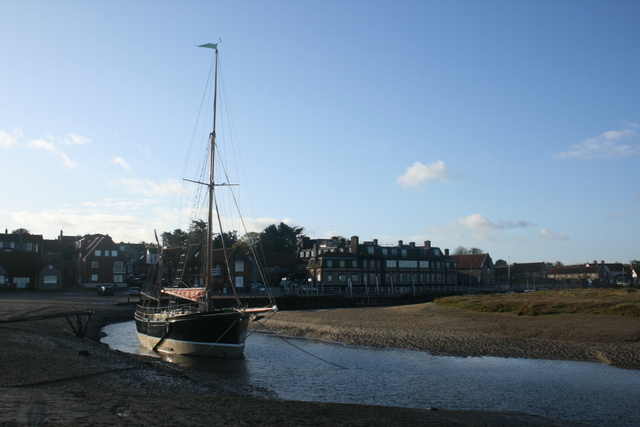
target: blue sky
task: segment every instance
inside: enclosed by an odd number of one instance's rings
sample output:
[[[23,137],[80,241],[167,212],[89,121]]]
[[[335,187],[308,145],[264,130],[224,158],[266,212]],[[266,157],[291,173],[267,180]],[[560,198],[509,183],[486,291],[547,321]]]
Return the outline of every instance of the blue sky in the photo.
[[[2,172],[0,226],[10,231],[22,227],[49,239],[64,234],[104,233],[126,242],[153,241],[153,229],[159,232],[188,227],[187,196],[176,191],[189,187],[182,180],[188,148],[207,136],[196,126],[213,52],[193,45],[219,41],[225,93],[229,94],[230,134],[239,146],[242,190],[250,193],[249,225],[259,230],[272,222],[304,227],[310,238],[353,235],[388,243],[430,240],[440,248],[480,247],[496,260],[580,263],[598,260],[627,262],[640,257],[640,83],[639,1],[470,1],[332,1],[70,1],[0,0],[0,57],[0,165]]]

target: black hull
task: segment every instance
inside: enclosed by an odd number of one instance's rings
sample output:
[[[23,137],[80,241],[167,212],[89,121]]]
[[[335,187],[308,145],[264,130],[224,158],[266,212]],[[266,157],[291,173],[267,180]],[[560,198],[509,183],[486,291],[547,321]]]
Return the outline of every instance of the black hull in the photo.
[[[212,357],[237,358],[242,356],[249,322],[249,315],[240,311],[218,310],[208,312],[171,316],[159,320],[157,315],[149,317],[142,312],[136,312],[135,321],[139,339],[144,346],[159,352],[170,354],[189,355]]]

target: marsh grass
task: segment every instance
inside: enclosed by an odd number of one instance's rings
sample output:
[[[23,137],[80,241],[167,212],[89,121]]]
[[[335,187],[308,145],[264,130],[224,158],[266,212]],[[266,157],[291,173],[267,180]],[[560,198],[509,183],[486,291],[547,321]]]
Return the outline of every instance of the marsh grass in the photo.
[[[577,313],[588,314],[606,314],[624,316],[640,317],[640,293],[630,287],[626,289],[592,289],[552,290],[522,293],[502,294],[469,295],[440,298],[435,300],[436,304],[451,306],[478,312],[497,313],[508,313],[525,316]]]

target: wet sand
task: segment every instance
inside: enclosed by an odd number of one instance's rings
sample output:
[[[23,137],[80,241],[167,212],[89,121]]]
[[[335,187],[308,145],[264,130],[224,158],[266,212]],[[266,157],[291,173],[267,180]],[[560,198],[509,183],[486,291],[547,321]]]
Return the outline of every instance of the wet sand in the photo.
[[[86,339],[77,338],[64,318],[0,324],[0,425],[200,425],[303,426],[370,425],[483,426],[492,425],[515,426],[576,426],[581,424],[524,414],[486,411],[450,411],[440,408],[431,410],[279,400],[270,391],[226,380],[214,374],[183,368],[152,358],[113,351],[98,343],[101,327],[108,323],[132,319],[133,306],[35,301],[29,303],[4,300],[0,294],[0,320],[23,316],[87,309],[94,311]],[[292,335],[312,336],[357,344],[422,349],[438,354],[456,354],[466,349],[474,354],[490,354],[502,345],[504,351],[510,347],[513,355],[521,355],[530,348],[542,357],[544,346],[539,341],[561,347],[566,338],[538,326],[538,334],[522,326],[514,344],[507,345],[510,337],[494,329],[505,322],[479,318],[472,314],[427,304],[418,306],[281,312],[266,322],[265,327]],[[603,334],[600,341],[581,341],[587,348],[596,349],[609,358],[608,345],[638,350],[637,344],[627,342],[634,333],[637,341],[637,329],[621,342],[613,342],[607,327],[589,336],[594,339]],[[580,350],[556,354],[581,355]],[[598,360],[598,356],[588,355],[589,360]],[[577,340],[584,331],[572,337]],[[523,342],[532,342],[529,348]]]
[[[293,336],[305,336],[350,344],[374,347],[399,348],[425,351],[433,355],[511,357],[600,362],[627,369],[640,369],[640,318],[608,315],[586,315],[574,314],[530,317],[507,314],[476,313],[455,308],[426,303],[405,306],[296,311],[279,312],[265,323],[262,329]]]

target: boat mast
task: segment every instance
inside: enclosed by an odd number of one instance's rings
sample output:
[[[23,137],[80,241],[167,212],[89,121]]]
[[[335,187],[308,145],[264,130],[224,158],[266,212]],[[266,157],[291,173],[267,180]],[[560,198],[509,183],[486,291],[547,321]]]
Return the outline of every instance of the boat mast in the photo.
[[[205,293],[207,309],[211,301],[211,295],[212,291],[211,284],[211,277],[213,269],[213,214],[214,192],[215,185],[214,178],[214,164],[216,145],[216,128],[217,106],[217,91],[218,69],[218,53],[217,44],[215,44],[214,86],[213,117],[213,126],[210,135],[210,156],[208,194],[208,215],[206,243],[206,256]]]

